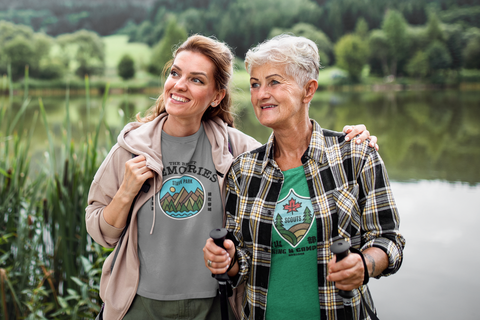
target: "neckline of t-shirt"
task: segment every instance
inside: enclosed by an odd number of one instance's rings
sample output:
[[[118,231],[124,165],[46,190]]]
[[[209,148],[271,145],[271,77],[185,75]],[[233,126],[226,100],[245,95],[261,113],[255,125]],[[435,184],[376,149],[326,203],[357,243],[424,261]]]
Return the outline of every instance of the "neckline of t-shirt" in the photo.
[[[172,136],[168,134],[164,131],[162,129],[162,139],[163,139],[174,142],[181,143],[185,143],[194,141],[198,140],[200,136],[204,133],[204,128],[202,123],[198,131],[192,135],[181,137]]]
[[[297,173],[303,172],[303,165],[299,165],[301,166],[295,167],[281,172],[285,175],[286,174],[290,175],[291,174],[299,174]]]

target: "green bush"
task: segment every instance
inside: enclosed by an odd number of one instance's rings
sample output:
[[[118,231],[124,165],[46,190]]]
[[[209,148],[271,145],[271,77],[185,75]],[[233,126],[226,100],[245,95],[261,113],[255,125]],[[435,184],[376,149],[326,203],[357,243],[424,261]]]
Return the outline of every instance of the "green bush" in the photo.
[[[120,77],[124,80],[128,80],[134,78],[135,74],[135,64],[133,59],[130,55],[126,54],[121,58],[117,66],[117,72]]]
[[[335,46],[335,54],[337,65],[348,72],[350,79],[354,82],[360,82],[361,73],[367,61],[369,53],[368,47],[366,43],[359,37],[355,35],[351,34],[343,37],[339,40]]]

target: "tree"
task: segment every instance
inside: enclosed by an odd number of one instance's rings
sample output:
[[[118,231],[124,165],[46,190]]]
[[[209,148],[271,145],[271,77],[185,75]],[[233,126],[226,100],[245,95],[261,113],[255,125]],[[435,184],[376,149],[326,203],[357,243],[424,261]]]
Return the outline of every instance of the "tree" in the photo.
[[[82,78],[86,75],[103,75],[105,68],[105,47],[103,41],[96,33],[85,30],[81,30],[71,34],[65,34],[57,37],[57,42],[62,50],[62,56],[65,60],[65,65],[68,67],[72,61],[73,62],[76,74]]]
[[[464,34],[463,38],[466,44],[465,48],[463,50],[463,57],[465,62],[465,67],[469,69],[480,69],[480,28],[468,28]]]
[[[312,220],[311,209],[310,211],[309,207],[306,207],[305,211],[304,212],[304,223],[309,224],[311,224]]]
[[[465,45],[465,43],[462,37],[463,29],[460,25],[456,24],[457,25],[445,25],[445,30],[446,44],[448,48],[450,54],[452,58],[452,63],[451,68],[455,70],[460,70],[463,66],[464,61],[462,51]]]
[[[13,39],[7,42],[2,50],[5,55],[7,63],[11,65],[12,79],[16,80],[23,76],[25,72],[25,66],[28,65],[30,66],[35,63],[34,59],[35,53],[35,49],[31,42],[26,39],[22,36],[18,36]]]
[[[371,66],[379,60],[381,67],[381,71],[384,77],[390,74],[389,67],[388,63],[390,59],[390,50],[386,35],[382,30],[372,30],[368,39],[368,44],[370,51],[370,64]],[[377,73],[381,73],[378,70]]]
[[[124,54],[126,55],[123,55],[117,66],[117,72],[120,77],[124,80],[126,80],[134,78],[135,74],[135,64],[133,58],[128,54]]]
[[[281,216],[279,215],[281,214],[277,214],[276,218],[275,219],[275,225],[277,229],[281,234],[282,231],[286,231],[286,230],[283,224],[283,220]]]
[[[184,28],[177,23],[175,17],[170,17],[164,36],[160,42],[154,47],[148,69],[149,72],[154,75],[160,75],[164,65],[170,60],[172,59],[172,55],[173,47],[181,43],[187,39],[188,35]]]
[[[429,72],[429,63],[428,56],[425,52],[421,51],[418,51],[412,59],[411,58],[407,64],[406,69],[406,70],[409,75],[413,77],[421,78],[425,78]]]
[[[472,69],[480,69],[480,38],[472,38],[467,44],[464,50],[465,68]]]
[[[28,27],[11,23],[4,21],[0,21],[0,73],[6,73],[8,64],[11,65],[12,78],[16,80],[22,77],[25,73],[25,66],[29,65],[29,73],[31,77],[44,78],[43,75],[44,68],[51,59],[50,52],[52,42],[52,38],[42,33],[34,33],[32,29]],[[54,78],[61,77],[62,72],[57,68],[48,75]]]
[[[390,70],[389,70],[392,75],[396,76],[397,72],[398,63],[408,55],[409,40],[407,33],[407,24],[403,16],[400,12],[393,10],[389,10],[386,15],[382,26],[382,30],[384,31],[390,51],[391,60],[390,61]]]
[[[355,34],[361,38],[364,39],[367,37],[369,28],[368,25],[367,21],[362,17],[360,17],[357,21],[355,28]]]
[[[335,55],[337,64],[340,68],[344,69],[348,72],[350,79],[354,82],[360,82],[361,73],[367,61],[369,52],[368,47],[364,41],[359,37],[350,33],[349,35],[344,36],[339,40],[335,46]]]
[[[437,16],[433,11],[429,15],[427,24],[426,29],[426,33],[429,40],[432,41],[438,40],[443,42],[445,39],[445,35],[443,31],[440,26],[440,22]]]
[[[259,43],[265,40],[270,32],[274,27],[283,28],[287,28],[292,26],[301,21],[306,23],[315,24],[321,14],[321,9],[317,4],[310,0],[298,0],[294,1],[288,0],[244,0],[240,1],[232,1],[227,12],[223,11],[219,11],[217,17],[220,21],[215,23],[217,27],[217,31],[216,35],[235,49],[237,55],[243,57],[250,47]],[[209,6],[209,10],[214,9]]]
[[[66,69],[65,71],[65,66],[61,60],[57,58],[52,58],[54,59],[44,59],[40,61],[39,70],[38,68],[37,78],[42,79],[51,80],[56,79],[60,79],[64,76]]]
[[[328,65],[333,51],[333,46],[330,40],[327,35],[313,25],[306,23],[298,23],[289,29],[273,28],[268,37],[272,38],[283,33],[290,33],[296,36],[302,36],[311,40],[316,43],[319,51],[321,63],[323,66]]]
[[[446,46],[441,42],[435,39],[429,46],[426,51],[428,58],[429,66],[431,71],[435,71],[447,69],[451,66],[452,59]]]

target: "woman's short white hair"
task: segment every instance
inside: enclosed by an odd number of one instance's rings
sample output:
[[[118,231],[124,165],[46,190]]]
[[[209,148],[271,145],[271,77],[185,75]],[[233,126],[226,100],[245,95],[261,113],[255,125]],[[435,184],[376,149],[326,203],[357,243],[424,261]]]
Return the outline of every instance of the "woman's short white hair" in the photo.
[[[245,66],[250,75],[252,67],[260,66],[267,63],[271,63],[285,65],[286,73],[294,78],[298,85],[303,87],[310,79],[318,80],[319,69],[320,67],[318,48],[314,42],[304,37],[299,37],[286,34],[282,34],[260,44],[253,48],[248,50],[245,60]]]

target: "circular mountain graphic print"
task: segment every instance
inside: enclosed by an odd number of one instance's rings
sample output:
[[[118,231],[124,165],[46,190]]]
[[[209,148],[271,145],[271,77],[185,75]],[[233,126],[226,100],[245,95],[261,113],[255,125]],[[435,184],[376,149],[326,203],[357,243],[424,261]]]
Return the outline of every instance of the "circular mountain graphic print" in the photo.
[[[171,218],[176,219],[185,219],[193,217],[200,212],[204,205],[204,188],[200,181],[191,176],[186,175],[184,176],[171,178],[165,181],[160,191],[159,204],[165,214]]]

